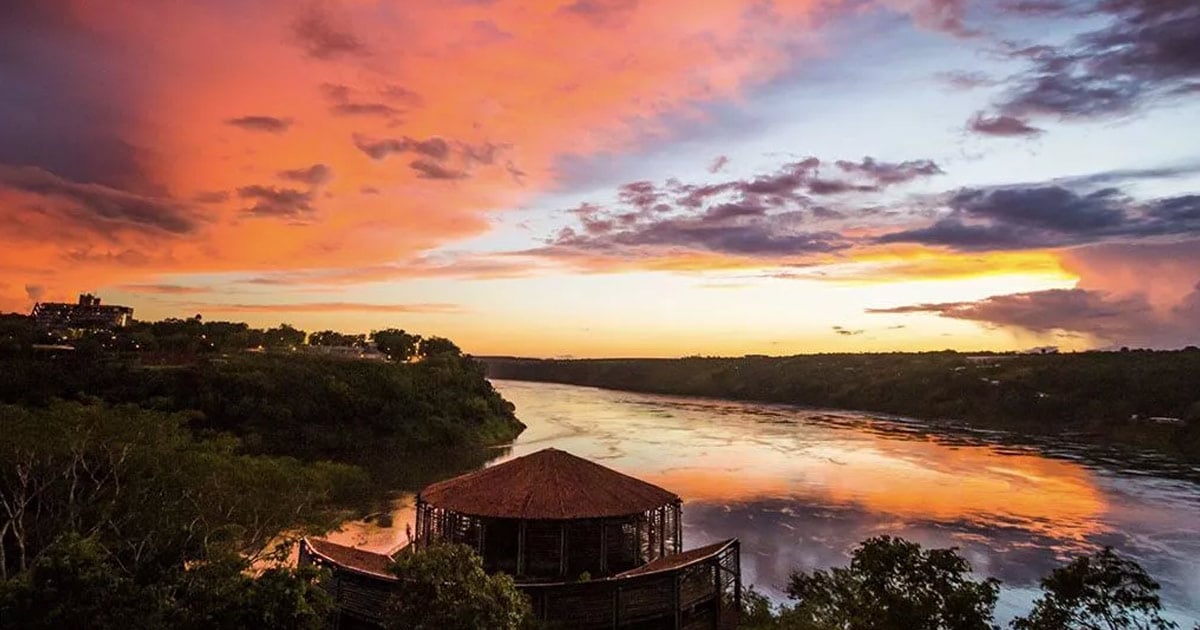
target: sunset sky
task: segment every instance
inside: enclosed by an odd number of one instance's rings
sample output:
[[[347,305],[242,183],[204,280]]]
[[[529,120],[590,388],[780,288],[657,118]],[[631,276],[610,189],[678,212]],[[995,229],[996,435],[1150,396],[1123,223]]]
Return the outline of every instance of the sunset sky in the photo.
[[[358,332],[388,326],[451,337],[471,353],[543,356],[660,356],[877,350],[1152,347],[1200,343],[1200,5],[1194,0],[901,0],[809,1],[646,0],[238,1],[172,2],[51,0],[0,3],[0,311],[26,311],[38,300],[72,300],[83,290],[135,308],[138,319],[189,316]]]

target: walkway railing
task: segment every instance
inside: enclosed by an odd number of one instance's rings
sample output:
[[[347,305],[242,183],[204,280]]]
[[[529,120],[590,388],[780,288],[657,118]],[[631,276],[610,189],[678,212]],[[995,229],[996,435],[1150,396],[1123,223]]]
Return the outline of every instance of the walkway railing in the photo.
[[[721,630],[737,627],[741,590],[738,540],[731,540],[661,558],[641,567],[611,577],[579,582],[525,583],[517,586],[530,597],[535,617],[549,625],[581,630],[640,628],[671,628],[681,630]],[[320,541],[303,540],[300,549],[300,563],[326,567],[334,574],[328,588],[341,613],[355,621],[382,624],[387,599],[394,590],[403,587],[398,580],[379,572],[379,564],[389,560],[387,556],[354,550]]]

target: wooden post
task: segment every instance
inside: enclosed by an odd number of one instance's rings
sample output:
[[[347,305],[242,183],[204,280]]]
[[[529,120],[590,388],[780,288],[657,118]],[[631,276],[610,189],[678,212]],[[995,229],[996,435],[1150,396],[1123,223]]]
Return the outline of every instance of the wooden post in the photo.
[[[735,607],[735,612],[740,622],[741,608],[741,595],[742,587],[740,569],[740,541],[735,541],[732,549],[735,569],[735,593],[734,597]]]
[[[658,510],[659,523],[658,532],[659,552],[658,557],[662,557],[666,555],[665,537],[666,525],[666,508],[661,506]]]
[[[567,543],[566,522],[560,522],[560,576],[566,576],[567,572]]]
[[[415,516],[415,524],[414,533],[415,539],[413,542],[414,546],[419,549],[421,546],[421,537],[422,539],[421,531],[423,506],[419,499],[418,499]]]
[[[607,550],[607,522],[601,522],[600,529],[601,540],[600,541],[600,571],[601,575],[608,575]]]
[[[681,584],[679,571],[674,571],[672,578],[673,582],[672,597],[672,607],[673,629],[678,630],[682,627],[681,608]]]
[[[721,613],[722,609],[723,590],[721,582],[721,568],[718,556],[718,562],[714,564],[713,569],[714,586],[716,595],[715,600],[715,611],[716,615],[714,627],[719,627],[720,622],[722,617]]]
[[[619,584],[614,590],[613,605],[613,611],[612,628],[615,629],[619,627],[621,619],[620,613],[621,599],[621,588]]]
[[[675,503],[674,511],[675,519],[675,539],[674,541],[675,553],[680,553],[682,550],[682,532],[681,501]]]
[[[526,522],[523,520],[519,522],[518,528],[517,561],[516,576],[523,576],[525,569],[525,542]]]

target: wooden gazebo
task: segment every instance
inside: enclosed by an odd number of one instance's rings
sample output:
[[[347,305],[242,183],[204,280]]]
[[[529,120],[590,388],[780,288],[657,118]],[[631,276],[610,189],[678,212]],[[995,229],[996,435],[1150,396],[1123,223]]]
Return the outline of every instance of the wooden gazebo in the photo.
[[[443,542],[461,543],[476,549],[488,571],[512,574],[518,587],[529,597],[534,618],[548,627],[576,630],[725,630],[737,628],[741,604],[740,545],[734,538],[682,552],[681,499],[674,493],[559,450],[548,449],[429,486],[418,496],[415,537],[412,544],[389,555],[365,551],[317,539],[304,539],[300,545],[299,564],[329,568],[333,579],[323,583],[337,603],[336,628],[377,627],[387,624],[385,604],[392,593],[405,587],[389,570],[396,555]]]
[[[627,571],[681,551],[681,498],[672,492],[557,449],[548,449],[429,486],[417,497],[416,546],[452,541],[470,546],[480,554],[487,570],[508,572],[521,582],[557,581],[604,577]]]

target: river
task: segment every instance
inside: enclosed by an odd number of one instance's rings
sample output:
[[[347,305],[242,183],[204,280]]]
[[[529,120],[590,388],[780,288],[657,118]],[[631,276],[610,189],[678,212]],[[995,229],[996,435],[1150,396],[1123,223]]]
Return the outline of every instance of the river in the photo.
[[[498,449],[494,463],[553,446],[678,492],[683,498],[685,548],[729,537],[741,539],[743,580],[780,601],[789,571],[844,565],[853,546],[867,537],[889,534],[937,547],[957,546],[978,573],[1004,581],[996,618],[1002,623],[1026,611],[1037,594],[1037,581],[1067,557],[1108,545],[1136,559],[1162,586],[1168,614],[1189,629],[1200,614],[1200,473],[1147,456],[1134,461],[1082,445],[1038,444],[1001,433],[972,431],[873,414],[630,393],[547,383],[493,381],[528,428],[511,446]],[[412,517],[412,494],[398,497],[395,514],[381,524],[350,523],[332,539],[382,551],[403,543]]]

